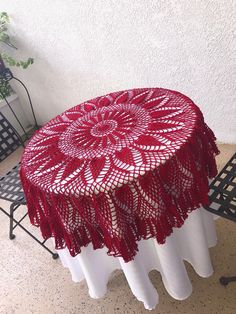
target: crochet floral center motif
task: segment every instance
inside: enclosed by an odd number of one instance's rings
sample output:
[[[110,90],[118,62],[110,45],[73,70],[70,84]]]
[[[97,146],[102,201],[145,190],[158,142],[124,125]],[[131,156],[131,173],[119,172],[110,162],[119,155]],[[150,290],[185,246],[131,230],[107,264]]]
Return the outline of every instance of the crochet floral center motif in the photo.
[[[96,124],[91,130],[91,135],[95,137],[99,137],[106,136],[112,132],[114,130],[115,130],[118,124],[117,121],[113,120],[104,120],[106,121],[101,121]]]
[[[133,104],[120,104],[95,110],[78,119],[64,131],[59,142],[59,146],[62,152],[67,155],[79,158],[92,158],[111,155],[125,147],[127,147],[145,133],[152,119],[148,112],[145,109]]]

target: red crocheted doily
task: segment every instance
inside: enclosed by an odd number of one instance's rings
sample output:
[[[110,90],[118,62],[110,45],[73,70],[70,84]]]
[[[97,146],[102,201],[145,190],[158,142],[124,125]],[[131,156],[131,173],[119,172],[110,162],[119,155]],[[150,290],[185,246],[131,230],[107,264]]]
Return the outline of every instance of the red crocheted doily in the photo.
[[[73,256],[80,252],[82,246],[92,242],[95,249],[107,246],[109,255],[122,256],[126,262],[132,260],[137,250],[137,241],[143,238],[155,237],[159,243],[163,243],[174,227],[180,227],[190,211],[208,202],[208,179],[216,174],[216,169],[214,156],[218,153],[213,133],[205,124],[201,112],[189,98],[177,92],[155,88],[145,88],[118,92],[99,97],[76,106],[53,119],[37,132],[26,147],[21,163],[21,177],[28,206],[29,215],[32,223],[40,227],[44,238],[55,237],[57,249],[67,246]]]

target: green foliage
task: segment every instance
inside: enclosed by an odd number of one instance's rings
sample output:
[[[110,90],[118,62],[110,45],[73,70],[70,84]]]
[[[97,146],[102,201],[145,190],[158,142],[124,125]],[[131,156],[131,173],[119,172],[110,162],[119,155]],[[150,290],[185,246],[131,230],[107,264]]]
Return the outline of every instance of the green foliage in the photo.
[[[12,89],[9,83],[5,79],[0,76],[0,101],[3,97],[5,98],[11,95],[12,93]]]
[[[17,48],[11,41],[11,39],[7,32],[8,30],[8,25],[10,21],[8,14],[5,12],[0,12],[0,43],[14,49],[18,49]],[[28,68],[28,66],[32,65],[34,61],[33,58],[29,58],[26,60],[17,60],[7,54],[0,49],[0,57],[4,62],[10,66],[15,66],[20,67],[24,69]],[[0,76],[0,99],[2,99],[1,94],[5,96],[3,97],[9,96],[12,92],[12,90],[8,82],[6,81]]]
[[[5,12],[0,12],[0,25],[5,23],[9,23],[9,17],[7,13]]]
[[[5,12],[1,12],[0,15],[0,42],[4,43],[4,44],[13,48],[17,49],[13,43],[11,42],[10,37],[7,32],[8,30],[8,25],[10,22],[10,20],[8,14]]]
[[[29,58],[25,61],[18,61],[13,58],[10,56],[4,53],[2,53],[1,56],[4,61],[10,66],[14,66],[21,67],[24,69],[26,69],[29,65],[33,64],[33,61],[35,61],[31,58]]]

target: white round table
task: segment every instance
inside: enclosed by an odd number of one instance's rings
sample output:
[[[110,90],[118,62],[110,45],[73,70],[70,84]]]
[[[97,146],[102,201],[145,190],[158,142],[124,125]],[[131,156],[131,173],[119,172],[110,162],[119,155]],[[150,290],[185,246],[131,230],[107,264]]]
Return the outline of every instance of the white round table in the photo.
[[[186,299],[192,293],[192,286],[190,281],[183,260],[189,262],[200,277],[209,277],[213,272],[211,261],[208,248],[216,245],[217,240],[213,216],[203,209],[198,209],[190,213],[182,228],[175,228],[173,233],[168,237],[165,244],[159,244],[154,239],[142,240],[139,243],[139,251],[132,262],[125,263],[122,258],[116,257],[108,256],[105,248],[94,250],[91,244],[82,248],[82,252],[73,258],[67,248],[57,251],[60,257],[63,266],[68,268],[72,276],[73,282],[79,282],[86,280],[91,298],[101,298],[107,291],[107,283],[112,272],[117,269],[122,269],[130,287],[135,297],[140,301],[144,303],[145,308],[151,310],[155,308],[158,303],[159,296],[157,291],[149,279],[148,274],[151,270],[158,270],[161,274],[163,283],[168,293],[174,298],[178,300]]]

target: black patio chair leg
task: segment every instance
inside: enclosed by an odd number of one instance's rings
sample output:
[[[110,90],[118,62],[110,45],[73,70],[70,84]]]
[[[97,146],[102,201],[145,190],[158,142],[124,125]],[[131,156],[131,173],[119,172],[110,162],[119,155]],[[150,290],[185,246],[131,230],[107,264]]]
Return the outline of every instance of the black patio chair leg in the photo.
[[[219,280],[221,284],[222,285],[227,286],[228,284],[229,283],[235,281],[236,283],[236,276],[232,276],[234,277],[221,277]]]
[[[23,205],[23,203],[21,204],[16,203],[12,203],[10,207],[10,213],[6,212],[1,206],[0,209],[1,211],[10,218],[10,225],[9,238],[14,240],[15,236],[13,233],[13,230],[18,226],[22,229],[32,238],[45,249],[50,253],[53,259],[57,259],[59,257],[58,253],[56,253],[52,251],[46,246],[44,244],[47,240],[42,241],[42,242],[37,238],[22,225],[21,222],[27,215],[27,212],[18,222],[14,217],[14,213],[15,209],[19,207],[21,205]],[[15,225],[12,224],[16,223],[15,224]]]
[[[13,226],[14,220],[13,214],[14,216],[14,203],[12,203],[10,207],[10,224],[9,235],[9,239],[12,240],[16,237],[15,236],[13,233],[13,228],[14,230]]]

